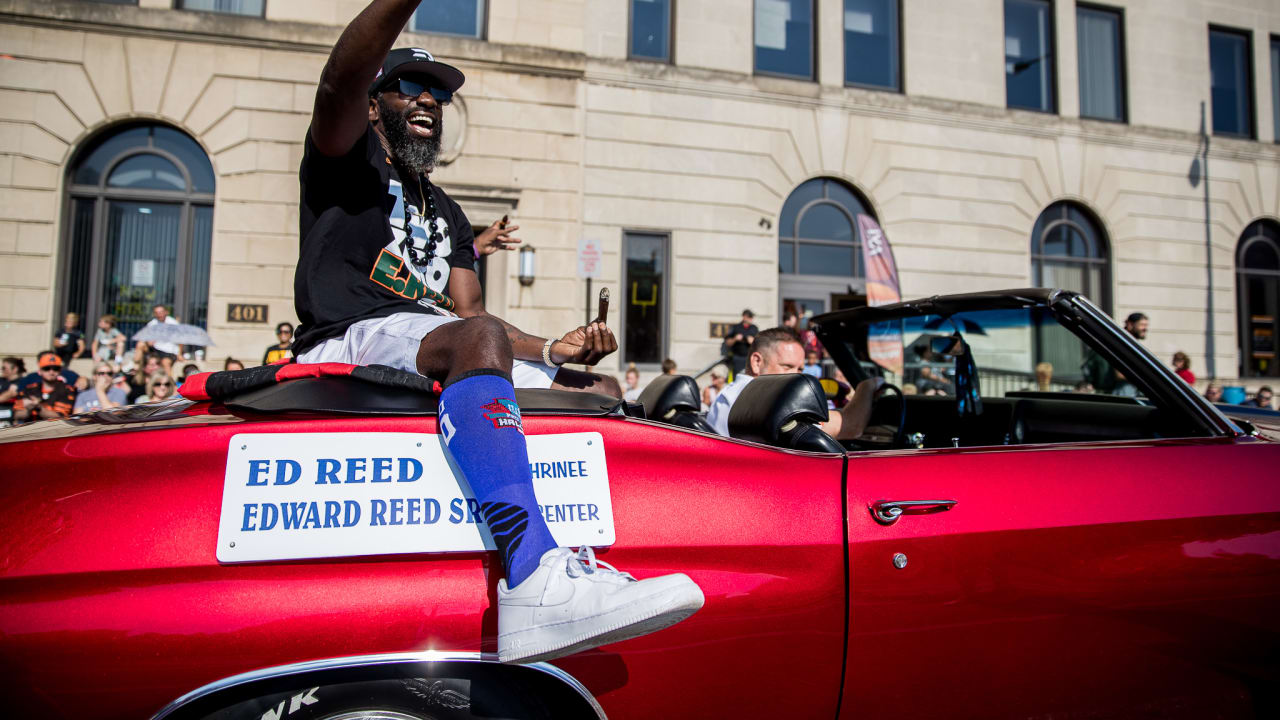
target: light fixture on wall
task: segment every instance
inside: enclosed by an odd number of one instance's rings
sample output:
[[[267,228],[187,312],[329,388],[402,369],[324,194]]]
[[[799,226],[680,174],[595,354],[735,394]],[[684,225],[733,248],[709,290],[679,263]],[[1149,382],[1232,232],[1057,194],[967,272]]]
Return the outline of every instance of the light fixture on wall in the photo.
[[[535,264],[536,250],[532,246],[526,245],[519,250],[519,265],[518,278],[522,286],[531,286],[535,278]]]

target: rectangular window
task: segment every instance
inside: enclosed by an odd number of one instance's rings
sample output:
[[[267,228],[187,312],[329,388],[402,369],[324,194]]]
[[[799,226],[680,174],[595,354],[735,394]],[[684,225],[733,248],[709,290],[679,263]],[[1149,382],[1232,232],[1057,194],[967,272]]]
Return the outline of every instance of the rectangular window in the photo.
[[[1271,77],[1274,133],[1272,138],[1275,142],[1280,143],[1280,38],[1272,36],[1270,47]]]
[[[428,5],[424,4],[415,12],[412,24],[413,31],[483,38],[485,5],[484,0],[437,0]]]
[[[813,0],[755,0],[754,34],[755,56],[755,69],[757,73],[778,75],[808,79],[814,79],[814,39]]]
[[[668,264],[670,237],[665,234],[626,232],[623,239],[624,276],[623,361],[631,363],[657,365],[667,356],[667,312]]]
[[[629,57],[670,62],[671,14],[671,0],[631,0],[630,5],[631,16]]]
[[[844,55],[846,84],[900,91],[899,0],[844,0]]]
[[[1055,85],[1052,7],[1048,0],[1005,0],[1005,42],[1007,107],[1056,113],[1056,89]]]
[[[1210,27],[1209,38],[1211,81],[1211,97],[1214,134],[1250,138],[1254,137],[1250,35],[1246,32]]]
[[[263,17],[265,0],[179,0],[179,8],[183,9],[205,11],[227,14]]]
[[[1079,73],[1080,113],[1082,117],[1125,122],[1126,110],[1123,35],[1123,21],[1121,13],[1113,10],[1077,5],[1077,34]]]

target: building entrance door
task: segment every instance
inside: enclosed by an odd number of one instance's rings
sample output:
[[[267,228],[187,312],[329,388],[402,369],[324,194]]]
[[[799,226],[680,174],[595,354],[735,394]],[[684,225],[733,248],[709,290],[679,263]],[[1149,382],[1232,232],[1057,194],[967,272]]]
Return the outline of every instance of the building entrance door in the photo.
[[[161,124],[130,125],[100,135],[87,145],[72,164],[68,185],[70,203],[60,282],[63,310],[79,314],[90,334],[100,315],[115,315],[117,328],[129,337],[151,320],[154,305],[164,305],[181,322],[207,328],[215,175],[204,150],[186,134]]]
[[[866,297],[863,290],[864,282],[862,278],[850,278],[835,280],[831,278],[808,278],[792,276],[781,276],[779,286],[780,303],[779,307],[780,319],[793,312],[799,317],[799,329],[804,330],[808,319],[826,312],[862,306],[866,304]]]

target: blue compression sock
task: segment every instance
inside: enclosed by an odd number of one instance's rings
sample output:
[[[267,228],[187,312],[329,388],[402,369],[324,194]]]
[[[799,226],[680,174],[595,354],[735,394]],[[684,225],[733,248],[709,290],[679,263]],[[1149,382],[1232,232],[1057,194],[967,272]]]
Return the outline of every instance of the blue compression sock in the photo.
[[[450,454],[466,479],[481,507],[481,517],[487,524],[503,561],[509,589],[517,586],[536,569],[542,554],[557,546],[536,504],[521,417],[510,376],[495,370],[479,370],[466,373],[448,383],[441,394],[439,406],[440,430]]]

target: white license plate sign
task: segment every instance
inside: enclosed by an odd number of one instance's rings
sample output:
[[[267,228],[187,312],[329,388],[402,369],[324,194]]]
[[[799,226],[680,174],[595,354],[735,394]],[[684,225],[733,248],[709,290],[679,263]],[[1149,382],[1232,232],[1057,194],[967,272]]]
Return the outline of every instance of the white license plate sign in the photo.
[[[461,552],[496,549],[478,516],[478,504],[449,457],[439,435],[415,433],[248,433],[233,435],[229,445],[216,555],[221,563],[411,553]],[[539,509],[559,546],[607,546],[616,542],[603,441],[599,432],[528,436],[528,452]]]

